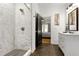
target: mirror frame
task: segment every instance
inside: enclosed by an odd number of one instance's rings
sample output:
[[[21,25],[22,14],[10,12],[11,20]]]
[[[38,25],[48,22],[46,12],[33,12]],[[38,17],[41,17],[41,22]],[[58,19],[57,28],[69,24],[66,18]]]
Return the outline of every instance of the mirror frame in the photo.
[[[69,13],[68,16],[68,25],[69,31],[78,31],[78,8],[75,9]],[[75,30],[71,29],[70,30],[70,26],[73,26],[70,24],[69,15],[69,14],[73,12],[75,10],[76,10],[76,21],[75,19],[76,23],[75,25],[77,25],[75,27],[77,28]]]

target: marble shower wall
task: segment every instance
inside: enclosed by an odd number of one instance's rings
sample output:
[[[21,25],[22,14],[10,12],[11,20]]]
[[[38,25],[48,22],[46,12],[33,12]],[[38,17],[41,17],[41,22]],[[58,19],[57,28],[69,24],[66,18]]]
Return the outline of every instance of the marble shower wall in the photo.
[[[0,55],[3,55],[14,49],[14,37],[15,23],[15,10],[14,12],[15,8],[15,5],[14,4],[10,4],[6,3],[7,4],[3,3],[5,4],[0,4]]]
[[[16,4],[16,8],[15,11],[16,9],[15,22],[15,49],[23,49],[28,50],[26,49],[31,49],[31,8],[30,10],[22,3],[18,3],[20,4]],[[22,28],[24,28],[24,31],[22,31]],[[19,10],[23,10],[23,12],[22,12]]]

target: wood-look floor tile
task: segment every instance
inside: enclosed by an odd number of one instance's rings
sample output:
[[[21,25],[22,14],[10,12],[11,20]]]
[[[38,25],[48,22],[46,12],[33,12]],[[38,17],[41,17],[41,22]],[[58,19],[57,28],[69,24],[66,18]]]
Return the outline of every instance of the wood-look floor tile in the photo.
[[[43,44],[39,46],[36,50],[31,56],[63,56],[64,55],[58,46],[59,45],[53,45],[47,44]]]

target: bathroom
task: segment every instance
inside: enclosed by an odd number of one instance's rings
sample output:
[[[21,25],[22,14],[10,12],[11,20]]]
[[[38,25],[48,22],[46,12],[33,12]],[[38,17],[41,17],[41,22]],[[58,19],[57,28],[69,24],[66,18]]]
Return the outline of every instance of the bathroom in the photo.
[[[47,4],[43,3],[0,3],[0,56],[29,56],[37,50],[37,47],[35,46],[36,44],[36,36],[35,32],[36,33],[35,29],[36,27],[35,28],[36,15],[37,13],[44,17],[47,17],[47,19],[49,23],[46,23],[47,24],[49,24],[50,28],[48,31],[50,32],[48,33],[41,33],[46,35],[44,35],[44,38],[47,34],[47,37],[51,38],[49,44],[53,46],[54,45],[56,45],[61,48],[62,51],[63,49],[62,50],[63,45],[64,45],[62,40],[65,39],[66,35],[71,35],[71,36],[75,38],[74,35],[74,33],[72,32],[76,32],[75,31],[71,32],[70,30],[69,32],[69,28],[66,28],[66,26],[70,25],[68,23],[67,15],[68,11],[67,13],[68,10],[67,7],[73,3],[70,3],[45,3]],[[55,17],[54,16],[60,17],[59,18],[59,22],[55,23],[54,22]],[[69,51],[72,51],[70,50],[64,55],[76,55],[76,53],[74,54],[69,53]],[[77,31],[79,27],[78,28],[74,27],[76,31],[77,33],[79,32]],[[67,47],[66,50],[68,50],[67,48],[71,49],[70,48],[70,47],[65,46]],[[74,42],[75,41],[70,41],[69,43],[70,45],[70,42]],[[75,30],[73,28],[70,28],[71,29]],[[50,53],[47,53],[48,56]],[[51,50],[52,52],[52,48],[50,48]],[[65,35],[64,37],[61,36]],[[70,39],[70,38],[71,37],[67,38]],[[66,52],[65,50],[64,54]],[[53,54],[53,53],[51,54],[52,56]],[[77,5],[76,8],[78,7]],[[46,46],[48,49],[47,45]],[[75,47],[77,48],[76,45]],[[44,22],[44,19],[43,20]],[[45,25],[45,22],[44,24]]]

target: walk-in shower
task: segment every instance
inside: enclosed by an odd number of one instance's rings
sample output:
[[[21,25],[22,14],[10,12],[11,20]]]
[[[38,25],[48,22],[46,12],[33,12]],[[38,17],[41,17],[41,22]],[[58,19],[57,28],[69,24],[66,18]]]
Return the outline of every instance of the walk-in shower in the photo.
[[[31,4],[23,3],[1,3],[0,6],[0,56],[4,56],[2,55],[9,56],[24,56],[32,54],[31,53],[31,38],[32,40],[31,31]]]

